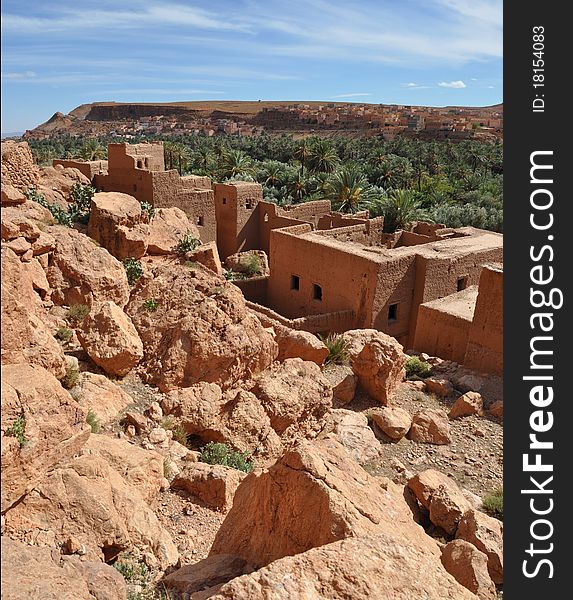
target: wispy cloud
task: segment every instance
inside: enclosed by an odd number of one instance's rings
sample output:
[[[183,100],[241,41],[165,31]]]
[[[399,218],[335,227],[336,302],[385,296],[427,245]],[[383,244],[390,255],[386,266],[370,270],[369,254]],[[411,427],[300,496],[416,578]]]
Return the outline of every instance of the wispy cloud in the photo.
[[[10,72],[2,74],[2,78],[13,80],[24,80],[36,77],[36,73],[32,71],[26,71],[24,72]]]
[[[373,95],[370,93],[342,93],[344,94],[340,94],[329,97],[332,98],[346,98],[361,97],[365,97]]]
[[[421,90],[430,89],[430,86],[418,84],[414,82],[411,82],[407,83],[401,84],[401,87],[411,90]]]
[[[455,81],[447,82],[443,81],[439,83],[438,82],[438,86],[445,88],[458,89],[462,89],[467,87],[465,83],[461,80],[457,80]]]

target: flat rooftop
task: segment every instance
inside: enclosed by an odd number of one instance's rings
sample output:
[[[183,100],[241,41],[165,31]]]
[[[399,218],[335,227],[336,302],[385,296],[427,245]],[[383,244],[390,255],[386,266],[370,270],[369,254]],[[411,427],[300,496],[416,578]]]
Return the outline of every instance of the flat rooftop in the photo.
[[[431,301],[425,303],[421,305],[436,311],[454,316],[468,321],[472,321],[478,294],[478,286],[471,286],[463,290],[447,296]]]

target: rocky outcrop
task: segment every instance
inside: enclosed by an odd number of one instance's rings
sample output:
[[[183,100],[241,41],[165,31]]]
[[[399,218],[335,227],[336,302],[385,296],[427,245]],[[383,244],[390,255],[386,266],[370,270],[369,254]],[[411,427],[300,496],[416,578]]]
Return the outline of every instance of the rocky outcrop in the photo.
[[[171,484],[171,488],[184,490],[208,505],[224,512],[228,511],[233,503],[233,498],[237,488],[247,474],[235,469],[218,465],[212,465],[198,462],[186,465],[182,472],[175,477]]]
[[[488,560],[486,555],[471,544],[463,540],[453,540],[443,548],[441,560],[445,568],[459,583],[472,592],[481,600],[496,600],[497,597],[496,588],[488,573],[487,564]]]
[[[212,382],[228,387],[268,367],[276,357],[277,348],[272,335],[264,329],[256,317],[247,311],[244,298],[239,289],[204,269],[193,269],[180,265],[159,265],[153,272],[153,277],[143,282],[135,290],[127,309],[144,344],[145,354],[142,364],[150,381],[166,391],[179,387],[188,387],[200,381]],[[157,311],[148,311],[144,304],[150,298],[158,303]]]
[[[409,439],[419,442],[439,445],[451,443],[450,426],[447,415],[442,409],[423,409],[413,415],[411,428],[408,434]]]
[[[3,207],[6,205],[16,205],[23,204],[26,200],[26,196],[19,189],[8,183],[1,183],[1,203]]]
[[[348,365],[330,365],[323,370],[323,374],[333,388],[333,399],[335,403],[345,405],[351,402],[354,398],[356,391],[358,379],[351,369]]]
[[[39,170],[39,178],[37,186],[37,191],[42,194],[49,203],[58,205],[66,209],[71,199],[71,192],[72,188],[75,184],[84,185],[90,185],[90,180],[76,168],[68,167],[64,167],[61,165],[42,167]]]
[[[281,440],[271,426],[270,420],[258,398],[250,392],[239,389],[230,389],[223,393],[218,385],[203,382],[187,388],[175,390],[163,397],[161,405],[165,414],[175,416],[187,435],[196,435],[206,442],[224,442],[239,450],[252,452],[256,449],[261,453],[276,456],[282,449]]]
[[[344,334],[344,338],[347,342],[347,349],[352,359],[352,367],[354,372],[358,377],[359,384],[371,397],[386,405],[390,397],[397,387],[403,380],[405,376],[404,366],[407,358],[402,347],[394,338],[381,332],[372,330],[355,330]]]
[[[145,450],[138,446],[130,443],[126,440],[114,438],[104,435],[92,434],[81,452],[85,454],[94,454],[101,457],[131,485],[139,492],[146,502],[151,502],[159,492],[162,486],[164,477],[163,456],[154,450]]]
[[[79,405],[87,411],[92,411],[101,424],[106,424],[117,418],[118,414],[122,411],[134,401],[132,397],[111,381],[105,376],[85,371],[80,373],[74,395]]]
[[[184,256],[187,262],[192,264],[195,263],[202,265],[217,275],[222,277],[223,271],[216,243],[214,242],[209,242],[201,245],[193,251],[187,252]]]
[[[175,248],[179,241],[185,234],[189,233],[198,240],[200,237],[197,227],[189,221],[189,219],[184,211],[175,207],[170,208],[155,208],[153,217],[150,224],[147,242],[147,253],[154,255],[163,255],[173,253]]]
[[[315,363],[295,358],[291,358],[263,373],[257,377],[252,391],[261,402],[264,409],[269,416],[271,425],[277,433],[288,437],[296,432],[304,431],[306,435],[316,434],[320,428],[320,421],[328,409],[332,407],[332,390],[329,383],[322,374],[319,367]]]
[[[2,366],[2,512],[18,501],[37,484],[45,474],[49,472],[59,463],[72,457],[86,442],[90,434],[90,429],[86,422],[86,414],[63,388],[53,375],[41,367],[24,364]]]
[[[392,440],[397,441],[403,438],[409,432],[412,422],[412,418],[407,411],[398,407],[384,407],[374,409],[369,413],[373,421],[381,430],[385,434]]]
[[[30,188],[36,187],[39,179],[39,169],[34,163],[30,148],[26,142],[18,142],[10,140],[1,142],[1,177],[3,185],[9,184],[22,192],[26,192]]]
[[[111,566],[102,563],[82,562],[78,560],[55,560],[49,548],[40,548],[29,546],[2,536],[1,540],[2,580],[2,600],[40,599],[45,600],[63,600],[68,598],[76,600],[127,600],[126,584],[119,572]]]
[[[431,522],[451,535],[455,534],[459,523],[463,516],[472,506],[452,479],[433,469],[429,469],[416,475],[408,481],[408,486],[423,507],[428,510]]]
[[[232,553],[257,566],[262,566],[285,556],[294,555],[341,539],[385,532],[420,540],[425,548],[439,563],[439,553],[435,544],[412,519],[410,511],[402,497],[384,490],[376,479],[368,475],[350,456],[344,447],[334,439],[326,439],[314,442],[303,442],[287,453],[265,472],[249,474],[236,491],[232,508],[218,531],[210,554]]]
[[[247,250],[249,251],[235,253],[229,256],[225,259],[225,266],[232,271],[245,274],[249,276],[268,276],[270,272],[268,262],[268,258],[266,254],[263,250]]]
[[[125,376],[143,357],[143,344],[130,318],[112,301],[107,301],[92,307],[92,311],[83,321],[77,332],[78,338],[84,349],[93,361],[105,371],[111,375]]]
[[[12,537],[32,542],[39,532],[50,532],[55,543],[64,545],[71,536],[84,548],[86,560],[109,561],[124,550],[136,550],[142,553],[148,564],[156,564],[165,568],[176,563],[179,555],[171,537],[161,526],[158,520],[135,487],[129,484],[100,455],[86,454],[57,469],[35,486],[34,491],[28,494],[6,514],[6,532]]]
[[[452,383],[448,379],[432,377],[425,379],[426,388],[429,393],[433,393],[440,397],[447,397],[452,394],[454,389]]]
[[[129,299],[129,286],[123,265],[106,250],[97,246],[87,237],[70,228],[58,226],[50,228],[50,232],[56,240],[56,245],[47,274],[48,280],[53,290],[52,299],[55,304],[69,306],[75,304],[84,304],[88,306],[98,302],[113,301],[120,307],[124,307]]]
[[[139,259],[146,253],[150,230],[147,213],[143,212],[139,201],[133,197],[123,193],[115,192],[100,192],[93,195],[87,232],[87,234],[119,260],[130,258]]]
[[[293,330],[277,324],[274,328],[276,336],[275,338],[279,349],[278,360],[282,362],[288,358],[300,358],[305,361],[315,362],[319,367],[323,364],[329,353],[328,348],[313,334],[305,331]]]
[[[450,410],[449,415],[450,418],[457,418],[474,415],[483,415],[483,400],[481,395],[476,392],[467,392],[467,393],[459,397],[455,402]]]
[[[43,317],[43,312],[40,308],[40,297],[34,290],[34,279],[11,249],[2,248],[1,323],[1,349],[2,363],[37,365],[46,369],[59,379],[66,374],[66,361],[62,349],[53,336]]]
[[[253,568],[248,562],[241,558],[230,554],[213,555],[192,565],[186,565],[163,578],[161,584],[168,591],[186,597],[202,590],[206,590],[206,599],[210,595],[208,590],[213,589],[235,578],[252,572]],[[191,598],[197,598],[194,594]]]
[[[479,550],[486,554],[488,559],[488,571],[495,584],[503,584],[503,526],[501,522],[496,519],[474,509],[467,511],[459,523],[456,538],[464,540],[471,543]]]
[[[322,434],[331,433],[345,448],[357,463],[365,463],[378,457],[381,451],[381,446],[373,431],[369,426],[367,417],[364,414],[344,409],[334,409],[329,412],[324,419]]]
[[[253,573],[241,576],[224,585],[213,595],[208,596],[213,600],[267,600],[271,598],[311,598],[315,600],[347,600],[351,598],[370,600],[412,600],[416,599],[435,600],[475,600],[475,596],[457,582],[444,569],[437,558],[420,543],[414,543],[409,539],[389,531],[383,533],[333,542],[297,555],[284,557]]]

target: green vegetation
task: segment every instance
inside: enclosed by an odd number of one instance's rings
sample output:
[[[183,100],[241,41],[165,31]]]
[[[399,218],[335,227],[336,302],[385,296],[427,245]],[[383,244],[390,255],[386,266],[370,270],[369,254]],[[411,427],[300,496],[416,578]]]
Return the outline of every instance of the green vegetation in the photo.
[[[79,370],[77,366],[71,364],[66,368],[66,373],[64,377],[61,381],[64,388],[69,389],[73,388],[77,383],[79,376]]]
[[[21,448],[25,446],[28,441],[25,435],[25,431],[26,423],[25,416],[22,414],[16,418],[12,425],[5,431],[5,435],[8,436],[15,437],[19,443]]]
[[[485,511],[492,516],[499,519],[503,521],[503,488],[500,487],[495,489],[492,493],[488,494],[483,500],[483,507]]]
[[[421,360],[418,356],[412,356],[406,361],[405,366],[406,374],[407,378],[417,377],[422,378],[426,378],[430,376],[432,371],[432,368],[430,364],[426,362]]]
[[[96,190],[89,185],[84,185],[76,182],[73,186],[70,193],[72,200],[67,209],[63,208],[56,204],[49,203],[43,194],[31,187],[25,194],[28,199],[37,203],[43,206],[49,210],[57,224],[72,227],[74,223],[78,223],[87,224],[89,219],[91,200]]]
[[[113,565],[116,570],[121,574],[128,583],[144,585],[148,583],[149,577],[149,569],[144,563],[127,552],[120,555]]]
[[[66,314],[67,319],[71,322],[78,323],[82,321],[88,315],[90,311],[88,306],[84,304],[72,304],[69,308]]]
[[[138,279],[142,277],[143,273],[143,268],[140,262],[133,258],[126,258],[123,262],[129,284],[134,285]]]
[[[59,327],[55,334],[56,339],[57,339],[64,342],[68,342],[72,339],[73,335],[73,331],[69,328],[65,327]]]
[[[190,252],[194,250],[201,244],[200,240],[195,237],[191,232],[187,232],[179,241],[175,248],[176,254],[184,254]]]
[[[151,312],[155,312],[159,306],[159,302],[157,300],[153,299],[149,299],[144,301],[143,306],[147,311]]]
[[[162,419],[161,425],[164,429],[172,431],[173,436],[173,440],[187,447],[187,434],[184,429],[182,425],[176,421],[173,417],[169,416]]]
[[[248,277],[252,277],[257,276],[262,274],[262,262],[260,257],[256,254],[252,254],[245,260],[244,265],[245,273]]]
[[[87,415],[86,418],[86,422],[90,425],[92,433],[96,434],[100,432],[101,427],[100,423],[97,417],[93,411],[89,410]]]
[[[164,138],[166,168],[177,168],[181,174],[207,175],[218,181],[237,179],[253,180],[262,184],[265,199],[281,205],[288,205],[328,197],[337,209],[350,213],[367,208],[373,215],[385,215],[387,231],[422,216],[449,227],[473,226],[502,232],[503,224],[503,147],[501,143],[489,144],[471,140],[453,144],[448,141],[425,141],[400,137],[388,142],[377,136],[354,138],[338,135],[327,138],[312,135],[297,141],[290,135],[264,135],[257,136],[207,136],[194,135]],[[40,164],[47,164],[54,158],[69,158],[83,156],[105,157],[107,143],[125,140],[109,136],[96,139],[74,138],[70,136],[38,141],[29,140],[33,154]],[[162,136],[141,136],[132,142],[161,140]]]
[[[248,473],[252,471],[253,467],[253,460],[248,452],[242,452],[234,450],[226,444],[210,442],[202,449],[199,460],[209,464],[217,464],[229,467]]]
[[[347,364],[349,360],[349,356],[347,348],[347,342],[341,335],[335,334],[329,334],[326,336],[318,335],[319,339],[323,342],[328,349],[329,353],[324,362],[325,366],[331,364]]]
[[[150,221],[154,218],[155,212],[153,206],[149,203],[145,202],[141,202],[140,204],[141,206],[141,210],[147,214],[148,218],[149,222]]]

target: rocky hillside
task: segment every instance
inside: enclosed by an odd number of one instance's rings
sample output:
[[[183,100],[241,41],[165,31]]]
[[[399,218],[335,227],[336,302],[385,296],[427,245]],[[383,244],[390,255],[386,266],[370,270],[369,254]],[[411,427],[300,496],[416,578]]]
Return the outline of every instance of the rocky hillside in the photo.
[[[498,383],[436,358],[422,356],[425,371],[411,379],[413,363],[394,339],[373,329],[345,332],[335,352],[313,335],[262,322],[247,306],[240,290],[224,277],[215,244],[185,244],[197,231],[178,208],[151,211],[123,193],[90,193],[75,169],[37,169],[25,143],[2,144],[2,451],[2,598],[77,600],[222,599],[434,600],[495,599],[503,583],[502,522],[485,512],[482,499],[501,483],[501,403]]]

